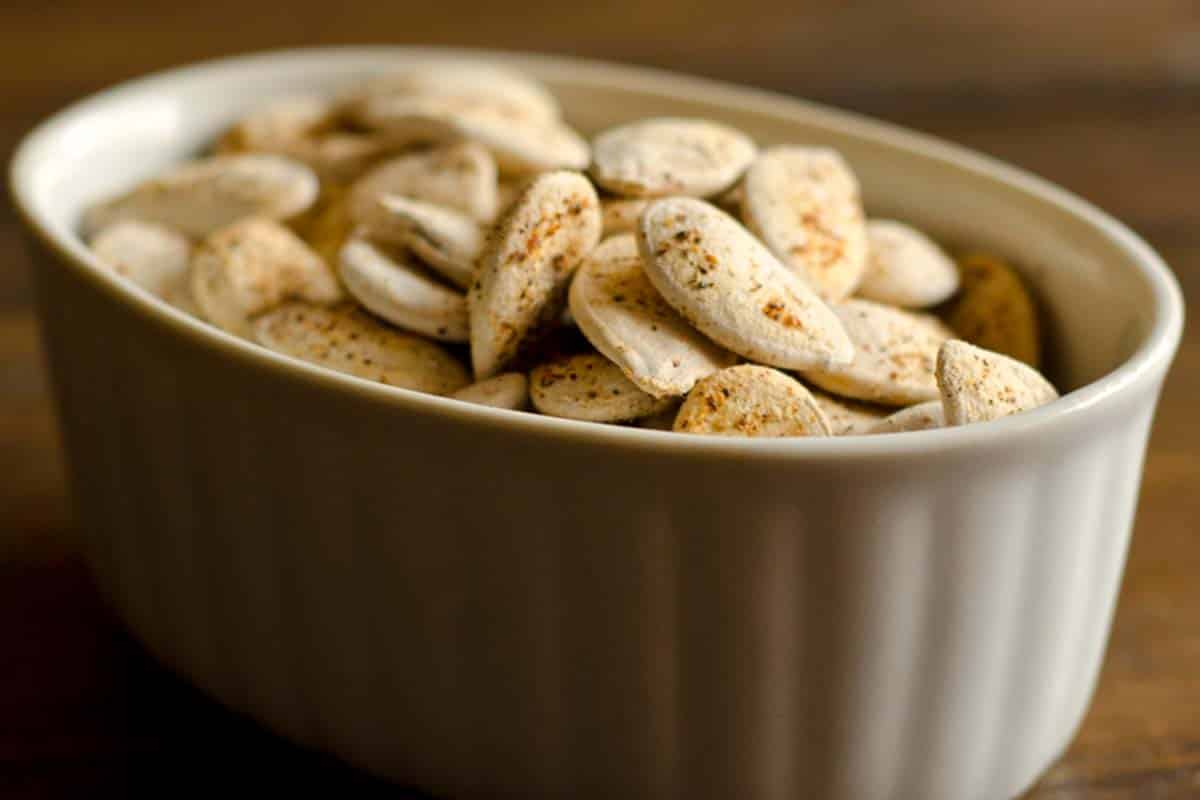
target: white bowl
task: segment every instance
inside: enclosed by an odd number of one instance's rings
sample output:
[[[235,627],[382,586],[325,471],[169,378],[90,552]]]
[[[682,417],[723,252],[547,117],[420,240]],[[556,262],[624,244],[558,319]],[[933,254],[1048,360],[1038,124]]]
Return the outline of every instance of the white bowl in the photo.
[[[243,111],[273,95],[338,85],[404,60],[456,53],[399,47],[296,51],[225,60],[138,80],[78,103],[40,126],[22,145],[12,167],[13,192],[30,228],[39,305],[81,526],[98,579],[127,623],[158,657],[218,698],[294,740],[333,752],[374,772],[451,797],[814,797],[832,800],[1007,798],[1025,789],[1071,740],[1096,683],[1124,561],[1154,402],[1182,330],[1182,298],[1167,268],[1138,237],[1089,204],[1028,174],[921,135],[776,95],[646,70],[546,57],[471,52],[512,64],[548,82],[583,130],[649,114],[708,115],[739,126],[761,140],[823,143],[841,149],[861,177],[869,209],[1017,259],[1045,302],[1064,399],[1031,413],[967,428],[868,438],[740,441],[580,423],[467,405],[356,380],[264,351],[192,319],[104,272],[73,233],[82,207],[192,153]]]

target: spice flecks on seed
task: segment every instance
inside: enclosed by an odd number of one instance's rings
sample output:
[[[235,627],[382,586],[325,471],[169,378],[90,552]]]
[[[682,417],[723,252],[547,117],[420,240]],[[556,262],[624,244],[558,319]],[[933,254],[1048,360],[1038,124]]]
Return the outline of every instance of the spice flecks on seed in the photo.
[[[467,402],[592,421],[736,436],[798,436],[903,431],[992,419],[1037,406],[1057,395],[1041,375],[1002,354],[1037,364],[1042,349],[1033,298],[1014,269],[992,256],[968,256],[958,269],[930,237],[906,222],[865,219],[856,176],[838,152],[820,147],[781,144],[761,151],[743,132],[714,120],[658,117],[615,126],[596,135],[592,148],[569,126],[552,94],[525,75],[486,63],[433,58],[338,92],[271,99],[234,124],[211,148],[217,155],[188,161],[88,210],[81,226],[101,264],[183,310],[283,354],[389,386],[450,395]],[[458,342],[467,342],[476,383],[468,383]],[[948,323],[912,309],[935,307]],[[904,407],[886,418],[885,405]]]

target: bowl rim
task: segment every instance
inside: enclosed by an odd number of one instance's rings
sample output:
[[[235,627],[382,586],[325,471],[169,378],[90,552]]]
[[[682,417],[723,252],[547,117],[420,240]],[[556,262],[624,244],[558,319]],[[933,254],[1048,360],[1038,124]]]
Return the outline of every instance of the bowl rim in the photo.
[[[149,73],[85,96],[40,122],[20,140],[9,167],[9,190],[26,230],[92,285],[142,317],[215,352],[291,379],[351,394],[362,400],[464,424],[569,442],[651,452],[797,460],[831,457],[881,458],[1000,445],[1046,433],[1049,428],[1095,415],[1164,376],[1183,334],[1184,303],[1178,281],[1159,255],[1127,226],[1080,197],[1032,173],[931,135],[780,93],[654,68],[530,52],[451,47],[374,45],[278,49],[212,59]],[[53,150],[56,137],[76,121],[127,98],[170,88],[173,82],[195,80],[233,80],[243,70],[278,67],[288,62],[306,62],[307,68],[388,56],[410,58],[462,58],[553,70],[567,81],[630,90],[705,97],[714,103],[765,114],[792,113],[899,150],[934,159],[1048,202],[1103,234],[1126,255],[1126,267],[1137,270],[1151,288],[1153,323],[1134,352],[1113,370],[1048,405],[988,423],[879,436],[807,437],[768,439],[686,435],[626,426],[606,425],[483,406],[380,384],[276,353],[214,327],[106,271],[77,236],[65,236],[38,209],[33,198],[34,175]]]

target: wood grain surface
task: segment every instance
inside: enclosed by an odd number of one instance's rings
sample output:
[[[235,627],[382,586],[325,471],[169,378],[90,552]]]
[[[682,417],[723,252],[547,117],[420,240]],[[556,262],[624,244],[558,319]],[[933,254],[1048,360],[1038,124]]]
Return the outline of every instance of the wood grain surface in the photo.
[[[150,70],[211,56],[271,47],[364,42],[417,42],[544,50],[669,67],[787,91],[886,118],[973,146],[1059,182],[1128,222],[1151,242],[1175,269],[1190,306],[1200,297],[1200,7],[1194,0],[930,2],[689,2],[685,0],[504,4],[450,0],[432,4],[334,4],[303,0],[271,6],[231,0],[189,4],[18,0],[0,9],[0,153],[7,159],[20,135],[40,117],[78,96]],[[211,788],[328,789],[342,796],[410,796],[278,740],[192,690],[152,662],[114,623],[73,551],[54,416],[43,373],[23,252],[14,215],[6,206],[0,220],[0,533],[0,797],[129,796],[186,786]],[[1134,540],[1102,680],[1089,715],[1071,749],[1028,796],[1040,800],[1200,797],[1200,447],[1196,400],[1200,390],[1200,333],[1191,325],[1165,389],[1148,456]]]

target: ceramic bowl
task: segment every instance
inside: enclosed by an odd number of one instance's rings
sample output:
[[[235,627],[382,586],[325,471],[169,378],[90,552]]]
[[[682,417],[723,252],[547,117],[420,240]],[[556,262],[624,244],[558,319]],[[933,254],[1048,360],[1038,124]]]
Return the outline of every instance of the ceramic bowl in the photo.
[[[861,178],[870,213],[904,218],[947,240],[994,250],[1020,262],[1044,304],[1061,401],[989,425],[880,437],[758,441],[686,436],[489,409],[361,381],[270,353],[192,319],[104,271],[75,234],[82,208],[195,152],[244,111],[275,95],[335,87],[406,61],[465,54],[405,47],[292,51],[218,61],[133,81],[76,104],[42,124],[22,145],[11,168],[14,196],[29,228],[40,316],[80,525],[97,579],[126,623],[157,657],[223,702],[299,743],[330,751],[373,772],[449,797],[949,799],[1012,797],[1030,785],[1070,741],[1094,690],[1121,577],[1155,402],[1182,329],[1182,298],[1168,269],[1138,237],[1099,210],[1034,176],[923,135],[778,95],[648,70],[551,57],[470,52],[524,69],[555,89],[570,120],[586,132],[644,115],[695,115],[725,120],[764,142],[820,143],[841,149]]]

